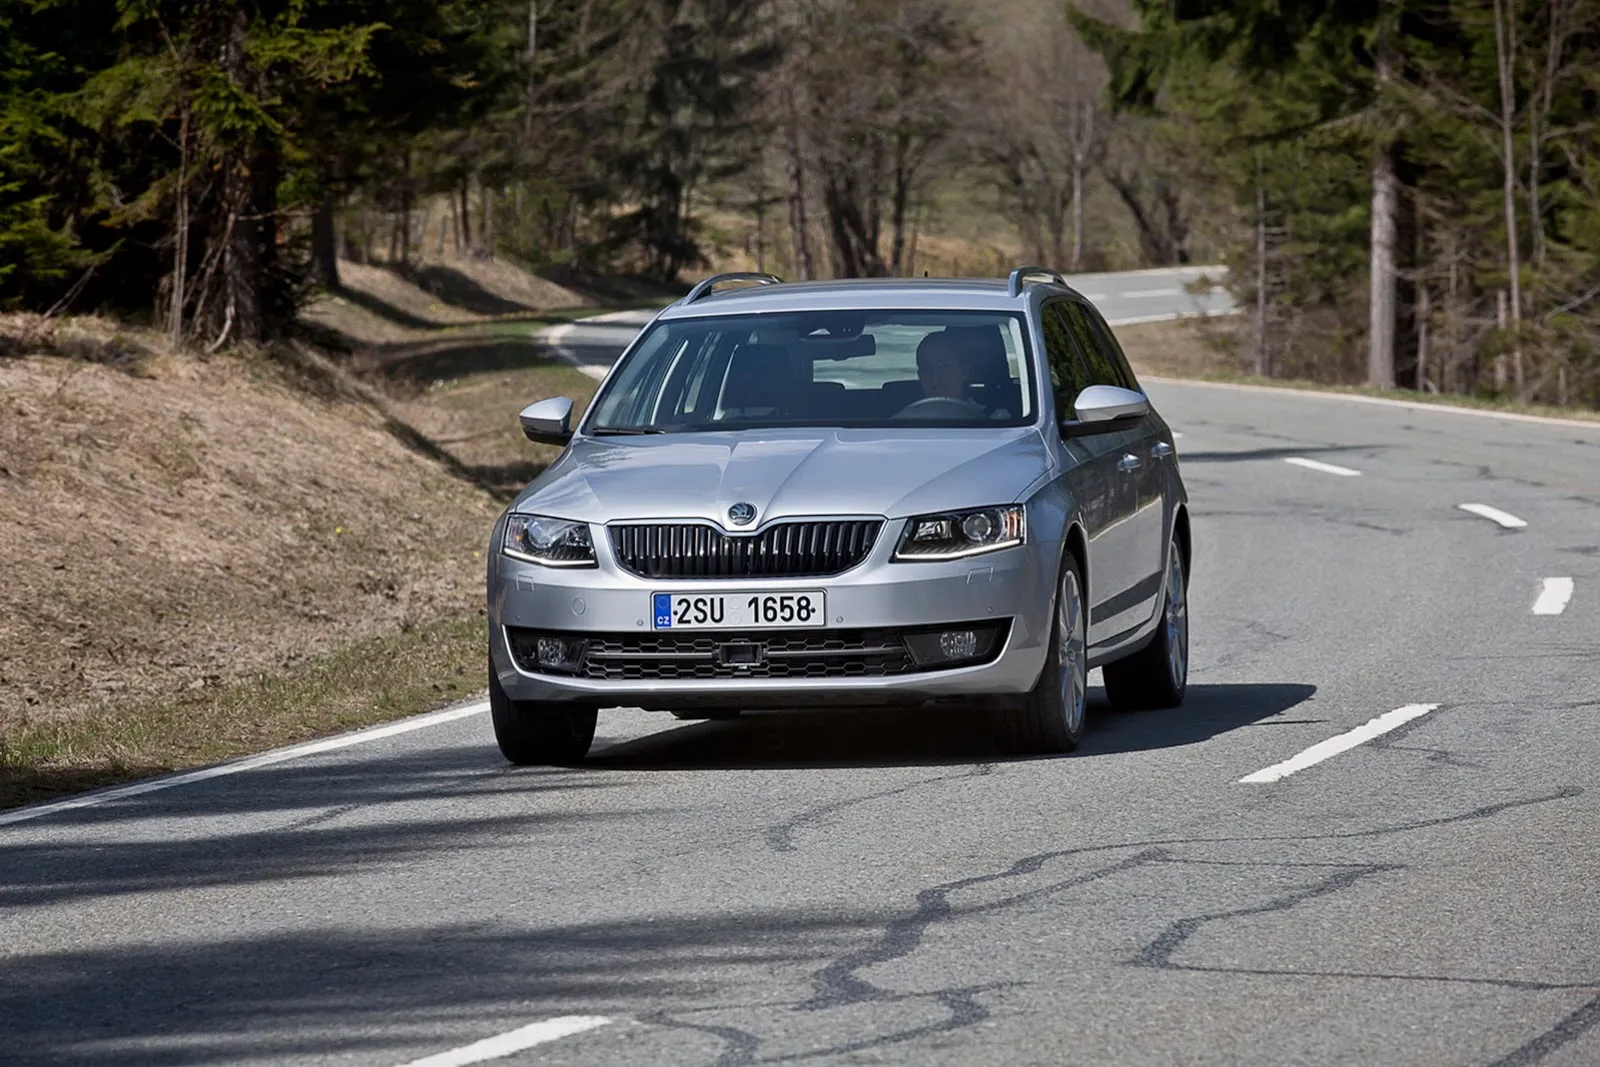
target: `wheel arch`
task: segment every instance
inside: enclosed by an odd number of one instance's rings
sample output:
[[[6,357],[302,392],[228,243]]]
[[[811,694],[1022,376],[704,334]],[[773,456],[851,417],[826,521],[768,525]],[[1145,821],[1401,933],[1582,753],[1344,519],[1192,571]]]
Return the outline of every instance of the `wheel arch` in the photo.
[[[1088,543],[1086,534],[1077,521],[1071,521],[1063,540],[1064,552],[1071,555],[1077,562],[1085,600],[1085,609],[1091,602],[1090,597],[1093,583],[1088,564]]]
[[[1177,543],[1181,557],[1185,586],[1189,582],[1191,573],[1192,545],[1189,513],[1185,505],[1180,504],[1176,510],[1173,525],[1173,538]]]

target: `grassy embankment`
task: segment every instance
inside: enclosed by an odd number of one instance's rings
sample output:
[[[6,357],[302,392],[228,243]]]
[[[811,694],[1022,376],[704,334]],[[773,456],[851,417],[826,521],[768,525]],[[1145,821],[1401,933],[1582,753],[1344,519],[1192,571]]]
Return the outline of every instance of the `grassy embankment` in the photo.
[[[0,532],[6,581],[0,585],[0,808],[187,767],[418,712],[469,696],[483,687],[482,553],[494,514],[555,452],[528,444],[516,430],[516,410],[533,398],[567,394],[586,404],[595,382],[542,356],[529,339],[534,330],[616,302],[634,304],[661,294],[566,289],[505,267],[439,264],[404,277],[378,268],[346,265],[344,293],[311,307],[306,318],[324,344],[204,355],[170,350],[156,333],[98,319],[0,318]]]

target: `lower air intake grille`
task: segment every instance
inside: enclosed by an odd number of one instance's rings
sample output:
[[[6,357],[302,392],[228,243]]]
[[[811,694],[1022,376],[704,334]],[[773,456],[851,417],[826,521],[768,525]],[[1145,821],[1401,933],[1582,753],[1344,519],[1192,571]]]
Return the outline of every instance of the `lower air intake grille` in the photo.
[[[614,525],[608,528],[613,553],[622,569],[648,579],[793,578],[826,577],[843,573],[866,560],[882,527],[881,520],[792,521],[778,524],[751,535],[730,535],[708,524],[640,524]]]
[[[906,674],[917,670],[898,632],[849,630],[813,631],[766,631],[748,634],[622,634],[601,636],[590,640],[581,676],[607,680],[679,680],[773,678],[869,678]],[[740,666],[729,660],[728,648],[746,643],[758,650],[753,662]]]

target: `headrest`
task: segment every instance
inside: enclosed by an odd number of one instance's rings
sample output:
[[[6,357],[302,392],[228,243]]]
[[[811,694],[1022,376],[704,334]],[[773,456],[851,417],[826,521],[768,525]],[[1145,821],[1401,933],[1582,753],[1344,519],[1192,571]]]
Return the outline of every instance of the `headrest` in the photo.
[[[1005,340],[1000,325],[948,327],[941,335],[950,339],[965,357],[974,382],[985,383],[1008,382],[1011,376]]]
[[[796,399],[795,392],[802,383],[797,362],[785,346],[763,343],[747,343],[736,350],[730,363],[722,400],[723,409],[777,409],[787,407]]]

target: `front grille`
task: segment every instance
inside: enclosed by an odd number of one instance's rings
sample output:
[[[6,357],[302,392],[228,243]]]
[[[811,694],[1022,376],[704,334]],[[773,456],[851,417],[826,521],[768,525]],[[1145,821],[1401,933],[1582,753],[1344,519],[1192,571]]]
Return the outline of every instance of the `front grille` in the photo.
[[[861,564],[869,554],[883,525],[880,519],[783,522],[751,535],[730,535],[708,524],[617,524],[608,528],[613,553],[622,569],[647,579],[796,578],[835,576]]]
[[[849,678],[885,677],[910,673],[917,670],[898,631],[872,630],[799,631],[695,634],[654,633],[602,635],[589,640],[580,676],[600,680],[670,680]],[[728,662],[727,648],[754,645],[759,649],[755,662],[740,666]]]

